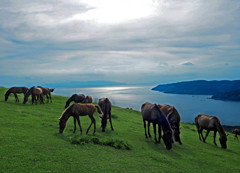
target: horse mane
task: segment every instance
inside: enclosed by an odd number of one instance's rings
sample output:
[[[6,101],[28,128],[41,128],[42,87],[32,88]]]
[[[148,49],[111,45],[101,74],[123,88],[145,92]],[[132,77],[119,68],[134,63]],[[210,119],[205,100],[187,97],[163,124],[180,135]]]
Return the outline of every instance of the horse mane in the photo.
[[[70,107],[67,107],[63,112],[60,117],[59,120],[62,120],[63,116],[65,113]]]
[[[163,128],[166,129],[168,129],[172,131],[169,121],[167,119],[162,113],[160,109],[156,103],[155,106],[160,114],[161,116],[160,117],[160,121],[163,123],[161,123]]]
[[[220,135],[222,135],[220,133],[222,133],[225,137],[226,135],[226,134],[224,130],[222,125],[221,124],[219,119],[218,118],[214,116],[214,118],[216,121],[216,123],[217,127],[216,127],[218,130]]]

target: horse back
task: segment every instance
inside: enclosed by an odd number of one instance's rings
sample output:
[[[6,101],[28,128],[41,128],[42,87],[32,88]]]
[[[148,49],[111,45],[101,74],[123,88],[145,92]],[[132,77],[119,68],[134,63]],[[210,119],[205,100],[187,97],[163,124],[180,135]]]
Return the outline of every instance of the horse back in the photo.
[[[200,114],[196,116],[195,119],[195,124],[203,129],[207,130],[210,129],[208,130],[214,129],[216,128],[215,124],[218,123],[219,123],[219,119],[217,117],[213,116],[211,116],[203,114]]]
[[[71,113],[76,114],[80,116],[91,115],[93,115],[95,111],[96,110],[95,105],[91,104],[80,104],[76,103],[72,105],[73,112]]]
[[[164,104],[162,105],[158,105],[158,106],[163,114],[167,119],[168,121],[171,125],[172,127],[176,126],[174,127],[179,127],[180,121],[181,120],[180,116],[178,112],[174,106],[166,105],[168,104]]]
[[[147,102],[145,103],[141,106],[141,112],[143,120],[146,121],[156,123],[160,123],[160,119],[159,112],[156,110],[155,105],[154,105],[150,103]]]
[[[111,103],[109,99],[107,98],[100,98],[98,104],[105,115],[110,113],[111,111],[112,104]]]

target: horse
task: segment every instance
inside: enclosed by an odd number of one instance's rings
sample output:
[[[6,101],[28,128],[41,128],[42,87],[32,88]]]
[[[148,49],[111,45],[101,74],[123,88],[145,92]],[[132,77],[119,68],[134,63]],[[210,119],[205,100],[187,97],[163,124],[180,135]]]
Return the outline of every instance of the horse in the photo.
[[[219,119],[215,116],[211,116],[202,114],[200,114],[195,117],[195,125],[196,125],[199,136],[199,140],[201,141],[201,137],[204,143],[205,143],[207,137],[210,131],[214,131],[214,144],[217,145],[215,141],[217,130],[220,136],[219,140],[222,148],[226,149],[227,147],[227,136],[221,124]],[[202,133],[203,129],[207,130],[207,132],[205,138],[204,138]]]
[[[180,120],[181,120],[180,116],[178,112],[175,108],[175,107],[165,104],[161,105],[158,105],[158,106],[165,116],[170,124],[171,128],[173,132],[174,138],[177,143],[178,141],[181,146],[182,144],[180,137]]]
[[[66,108],[59,119],[59,133],[63,133],[64,130],[66,126],[67,120],[71,117],[69,116],[73,116],[74,120],[74,129],[73,133],[77,132],[76,131],[76,119],[79,125],[81,134],[82,134],[82,128],[80,122],[79,116],[83,116],[88,115],[91,120],[91,123],[88,128],[86,132],[87,135],[88,133],[88,132],[93,123],[94,125],[94,130],[93,134],[95,134],[96,130],[96,122],[94,116],[93,116],[96,109],[97,108],[99,114],[103,114],[100,107],[98,105],[88,104],[82,104],[74,103],[76,104],[72,104],[70,107]]]
[[[99,118],[103,119],[102,120],[101,122],[102,132],[106,132],[105,131],[107,124],[107,120],[109,117],[109,121],[111,126],[111,130],[114,131],[113,125],[112,124],[111,113],[111,109],[112,105],[109,99],[107,98],[100,98],[98,102],[98,104],[101,108],[101,109],[103,112],[103,116]]]
[[[235,134],[234,140],[237,139],[238,140],[237,134],[238,135],[240,135],[240,129],[235,129],[231,131]]]
[[[42,89],[43,93],[44,94],[42,95],[47,97],[47,103],[49,103],[49,97],[52,104],[52,101],[51,92],[53,92],[55,88],[51,89],[46,87],[38,86],[37,87]]]
[[[86,95],[82,94],[77,95],[79,94],[73,94],[66,102],[65,108],[67,108],[72,101],[74,101],[76,103],[83,103],[84,99],[85,101],[85,96]]]
[[[92,99],[93,100],[91,96],[86,96],[85,100],[83,100],[83,103],[92,103]]]
[[[24,96],[24,99],[23,104],[26,104],[27,100],[28,102],[28,98],[31,94],[32,96],[32,105],[35,101],[35,104],[37,104],[37,100],[41,99],[40,100],[40,104],[44,104],[43,99],[43,92],[41,88],[35,87],[34,86],[32,87],[28,90]]]
[[[28,88],[26,87],[12,87],[10,88],[9,88],[5,94],[5,103],[7,101],[10,94],[13,93],[15,97],[15,102],[19,102],[19,100],[17,94],[19,93],[23,93],[25,96],[25,94],[28,90]]]
[[[156,104],[152,104],[147,102],[141,106],[141,112],[143,120],[143,122],[145,130],[145,137],[148,138],[148,136],[146,132],[146,122],[144,121],[148,121],[148,125],[150,125],[150,123],[153,123],[154,132],[155,136],[155,143],[159,143],[158,142],[160,143],[161,133],[161,127],[162,129],[164,134],[163,135],[163,140],[166,147],[169,151],[172,147],[172,131],[170,125],[168,121],[159,108]],[[158,124],[159,141],[157,142],[156,133],[156,124]],[[149,137],[151,137],[150,134]]]

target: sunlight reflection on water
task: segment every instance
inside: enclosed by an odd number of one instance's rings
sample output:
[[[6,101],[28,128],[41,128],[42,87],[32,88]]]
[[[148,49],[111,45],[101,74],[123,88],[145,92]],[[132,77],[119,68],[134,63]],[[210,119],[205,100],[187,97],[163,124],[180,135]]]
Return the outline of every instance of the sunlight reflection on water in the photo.
[[[207,95],[188,95],[168,94],[151,90],[152,86],[118,86],[116,87],[106,87],[84,88],[57,88],[54,93],[60,95],[69,97],[73,94],[78,93],[76,94],[92,95],[94,102],[98,102],[98,99],[104,97],[108,97],[113,105],[119,106],[125,108],[132,108],[140,111],[141,105],[146,102],[149,102],[159,104],[169,104],[175,106],[179,112],[181,116],[182,122],[187,122],[194,123],[194,118],[197,114],[201,113],[205,114],[218,116],[223,124],[228,125],[240,125],[240,102],[235,102],[207,99],[211,96]]]

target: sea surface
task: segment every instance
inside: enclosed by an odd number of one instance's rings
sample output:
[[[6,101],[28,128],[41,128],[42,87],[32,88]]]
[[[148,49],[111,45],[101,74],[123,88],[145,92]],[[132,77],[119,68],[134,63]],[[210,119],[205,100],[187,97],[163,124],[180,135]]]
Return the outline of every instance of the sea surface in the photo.
[[[54,94],[70,97],[73,94],[84,94],[85,96],[89,95],[93,97],[94,102],[98,102],[98,99],[104,97],[108,97],[113,105],[125,108],[131,108],[140,111],[142,103],[148,102],[158,104],[166,104],[173,105],[178,111],[181,117],[182,122],[194,123],[194,117],[200,113],[204,114],[217,116],[220,120],[223,125],[240,125],[240,102],[226,101],[208,99],[212,96],[208,95],[192,95],[172,94],[168,94],[156,91],[150,90],[155,86],[115,86],[113,87],[106,87],[84,88],[55,88]]]

